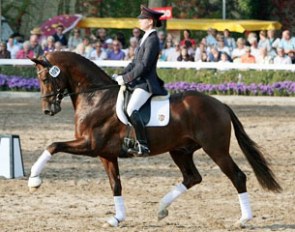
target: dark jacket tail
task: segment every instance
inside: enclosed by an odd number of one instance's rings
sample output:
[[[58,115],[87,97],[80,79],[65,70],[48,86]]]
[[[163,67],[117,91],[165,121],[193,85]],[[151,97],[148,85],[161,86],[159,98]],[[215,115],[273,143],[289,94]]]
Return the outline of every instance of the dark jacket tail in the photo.
[[[270,168],[268,163],[264,157],[262,152],[259,147],[246,133],[242,124],[231,108],[229,106],[225,105],[230,115],[231,119],[234,129],[237,140],[240,147],[247,159],[253,169],[258,181],[263,188],[275,192],[280,192],[282,189],[278,182],[276,180],[274,174]]]

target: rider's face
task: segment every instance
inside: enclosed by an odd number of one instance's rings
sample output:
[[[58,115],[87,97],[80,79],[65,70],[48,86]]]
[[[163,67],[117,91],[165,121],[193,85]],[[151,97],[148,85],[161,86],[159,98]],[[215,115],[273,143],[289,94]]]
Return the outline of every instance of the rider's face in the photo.
[[[141,30],[146,31],[152,28],[153,26],[153,20],[148,18],[146,19],[139,19],[140,28]]]

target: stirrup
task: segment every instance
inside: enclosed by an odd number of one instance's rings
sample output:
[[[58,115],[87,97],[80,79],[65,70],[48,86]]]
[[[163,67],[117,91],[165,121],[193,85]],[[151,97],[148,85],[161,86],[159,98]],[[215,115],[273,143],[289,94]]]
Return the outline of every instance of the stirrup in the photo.
[[[145,157],[149,156],[150,151],[148,147],[139,143],[138,141],[136,145],[136,146],[133,147],[128,149],[128,153],[130,153],[137,157]]]

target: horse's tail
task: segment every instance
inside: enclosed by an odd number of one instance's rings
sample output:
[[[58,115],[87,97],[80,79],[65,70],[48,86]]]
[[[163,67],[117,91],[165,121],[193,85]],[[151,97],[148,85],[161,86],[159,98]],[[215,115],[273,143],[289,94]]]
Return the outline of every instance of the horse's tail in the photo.
[[[269,165],[259,148],[259,147],[246,133],[242,124],[231,108],[229,106],[225,105],[230,115],[231,119],[234,129],[236,138],[241,149],[252,167],[260,185],[265,189],[275,192],[280,192],[282,189],[278,182],[276,181],[275,176],[271,169],[270,170]]]

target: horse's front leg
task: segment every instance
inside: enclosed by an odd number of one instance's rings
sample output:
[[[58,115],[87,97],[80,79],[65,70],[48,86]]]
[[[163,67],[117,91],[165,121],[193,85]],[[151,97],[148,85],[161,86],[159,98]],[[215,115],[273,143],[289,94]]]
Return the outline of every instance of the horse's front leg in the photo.
[[[115,208],[115,215],[107,220],[107,224],[104,225],[107,226],[111,226],[116,227],[118,226],[120,222],[124,221],[126,217],[126,212],[123,198],[121,194],[122,193],[122,189],[119,171],[119,169],[117,157],[106,158],[100,157],[106,172],[109,178],[110,185],[113,192]]]
[[[48,146],[31,168],[31,172],[28,183],[28,187],[30,188],[30,191],[34,191],[39,187],[41,186],[42,182],[40,175],[46,164],[52,157],[55,153],[59,152],[63,152],[75,154],[84,154],[90,151],[90,148],[89,143],[86,139],[82,138],[76,140],[65,142],[55,142]]]

